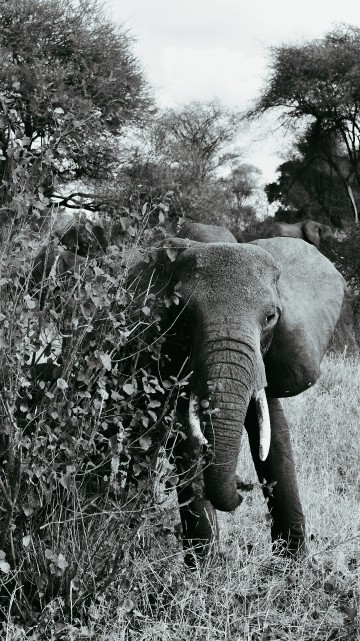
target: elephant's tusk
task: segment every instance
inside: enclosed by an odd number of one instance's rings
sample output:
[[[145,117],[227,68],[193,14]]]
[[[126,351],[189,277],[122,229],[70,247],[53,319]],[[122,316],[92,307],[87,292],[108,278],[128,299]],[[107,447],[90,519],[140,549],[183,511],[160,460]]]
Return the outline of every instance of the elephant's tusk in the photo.
[[[259,454],[260,460],[265,461],[269,453],[271,437],[271,429],[269,411],[266,397],[265,390],[261,389],[255,396],[256,409],[258,418],[259,428]]]
[[[200,421],[198,413],[199,409],[199,398],[192,393],[191,392],[189,402],[189,421],[190,431],[193,437],[198,441],[200,445],[207,445],[208,443],[207,439],[203,435],[201,430]]]

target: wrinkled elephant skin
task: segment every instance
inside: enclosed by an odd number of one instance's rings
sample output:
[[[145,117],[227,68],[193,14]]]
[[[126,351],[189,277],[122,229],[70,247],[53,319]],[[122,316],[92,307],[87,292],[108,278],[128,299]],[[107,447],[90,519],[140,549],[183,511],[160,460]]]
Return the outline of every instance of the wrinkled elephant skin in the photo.
[[[189,438],[178,450],[179,468],[182,474],[185,459],[191,459],[194,439],[206,454],[203,472],[204,492],[194,491],[191,481],[181,484],[178,490],[185,548],[195,544],[201,553],[208,548],[217,534],[215,510],[233,511],[241,502],[237,489],[236,470],[243,427],[247,430],[256,471],[261,482],[266,482],[264,489],[272,519],[272,539],[275,546],[282,540],[285,552],[295,553],[304,546],[305,522],[299,496],[288,428],[279,398],[300,393],[315,383],[319,375],[320,365],[340,313],[344,290],[344,281],[333,265],[311,245],[290,237],[261,240],[248,244],[239,244],[229,231],[211,226],[187,224],[181,238],[170,239],[158,252],[155,264],[142,263],[135,268],[140,284],[139,291],[146,291],[146,282],[151,279],[153,293],[173,290],[175,286],[181,294],[181,309],[176,308],[177,321],[169,317],[168,321],[173,333],[184,331],[189,341],[179,349],[179,344],[169,339],[166,349],[176,371],[180,358],[188,362],[190,414]],[[265,390],[269,407],[264,406]]]

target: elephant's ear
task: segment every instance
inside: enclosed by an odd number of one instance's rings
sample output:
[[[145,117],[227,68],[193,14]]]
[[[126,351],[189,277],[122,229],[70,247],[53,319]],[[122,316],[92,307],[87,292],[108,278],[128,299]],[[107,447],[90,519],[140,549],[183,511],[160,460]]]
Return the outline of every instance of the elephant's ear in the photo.
[[[147,296],[150,290],[156,295],[163,294],[171,283],[177,260],[185,250],[194,247],[198,247],[203,244],[189,239],[185,239],[174,237],[168,237],[153,248],[149,248],[143,252],[138,252],[133,256],[124,255],[122,265],[128,268],[128,274],[127,279],[132,289],[136,290],[138,296]]]
[[[275,238],[254,241],[254,243],[264,248],[276,258],[282,267],[278,283],[278,287],[282,306],[282,314],[275,331],[272,343],[265,358],[269,395],[279,397],[296,395],[311,386],[318,378],[320,371],[320,365],[340,314],[345,288],[345,281],[333,264],[314,247],[300,240],[291,238]]]

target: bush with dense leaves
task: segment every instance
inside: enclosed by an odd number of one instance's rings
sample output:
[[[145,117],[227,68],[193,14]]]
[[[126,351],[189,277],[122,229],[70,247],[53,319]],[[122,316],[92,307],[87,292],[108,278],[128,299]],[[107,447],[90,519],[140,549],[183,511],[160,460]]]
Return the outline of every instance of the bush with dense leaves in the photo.
[[[179,301],[157,298],[147,290],[134,295],[131,264],[138,254],[139,240],[149,246],[148,259],[150,266],[152,245],[167,234],[162,226],[147,228],[147,221],[157,215],[162,221],[163,212],[145,207],[141,211],[129,210],[126,225],[123,214],[124,243],[122,247],[111,245],[106,254],[89,260],[61,276],[54,272],[35,286],[31,274],[38,245],[32,231],[21,229],[9,239],[1,260],[1,368],[0,551],[0,571],[2,582],[0,609],[7,613],[11,594],[17,594],[12,603],[13,614],[29,620],[51,600],[60,596],[74,608],[81,608],[87,598],[98,594],[128,566],[134,549],[159,529],[171,532],[173,515],[170,509],[164,517],[164,486],[173,487],[177,482],[173,464],[166,454],[178,430],[173,407],[187,382],[175,379],[161,380],[159,373],[163,337],[161,324],[162,306],[168,307]]]

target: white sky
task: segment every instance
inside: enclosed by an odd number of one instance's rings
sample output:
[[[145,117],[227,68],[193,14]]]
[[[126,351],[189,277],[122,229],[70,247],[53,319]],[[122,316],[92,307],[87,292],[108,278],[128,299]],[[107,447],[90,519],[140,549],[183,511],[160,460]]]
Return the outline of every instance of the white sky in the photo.
[[[288,0],[184,0],[107,0],[112,17],[130,30],[135,38],[134,52],[139,59],[153,88],[158,103],[163,106],[173,106],[195,100],[205,101],[217,97],[226,106],[244,109],[256,98],[265,80],[269,46],[312,38],[320,37],[337,23],[345,23],[360,26],[360,3],[356,0],[306,0],[295,2]],[[243,162],[252,162],[262,169],[266,181],[273,179],[276,166],[282,161],[282,154],[290,143],[283,131],[274,133],[272,123],[261,122],[250,131],[241,133],[239,142],[246,150]]]

